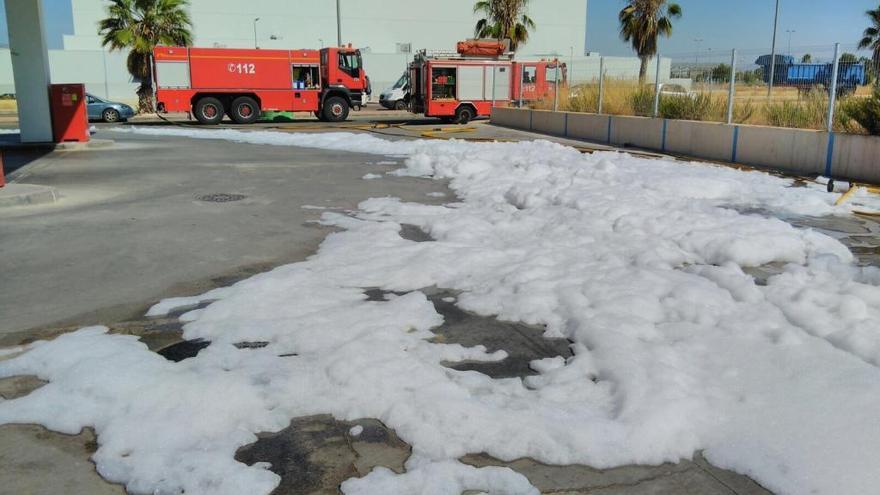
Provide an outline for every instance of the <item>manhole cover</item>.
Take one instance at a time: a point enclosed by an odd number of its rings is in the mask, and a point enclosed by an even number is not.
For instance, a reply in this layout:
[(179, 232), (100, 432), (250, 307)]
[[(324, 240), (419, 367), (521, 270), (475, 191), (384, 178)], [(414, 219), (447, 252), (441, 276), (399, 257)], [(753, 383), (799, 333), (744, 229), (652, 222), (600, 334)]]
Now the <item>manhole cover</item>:
[(247, 196), (239, 194), (227, 193), (213, 193), (197, 196), (195, 198), (201, 201), (208, 202), (222, 203), (240, 201), (246, 198)]

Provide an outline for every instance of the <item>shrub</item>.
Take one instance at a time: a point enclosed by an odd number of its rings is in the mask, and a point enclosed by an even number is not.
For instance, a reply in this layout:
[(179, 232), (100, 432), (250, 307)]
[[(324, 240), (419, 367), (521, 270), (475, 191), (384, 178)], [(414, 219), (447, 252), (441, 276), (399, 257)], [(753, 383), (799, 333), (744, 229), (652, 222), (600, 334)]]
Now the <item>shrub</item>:
[(598, 85), (591, 85), (583, 84), (572, 88), (569, 98), (564, 106), (568, 111), (579, 112), (597, 112), (598, 108)]
[(764, 108), (764, 113), (769, 125), (778, 127), (807, 128), (820, 129), (824, 127), (828, 108), (828, 103), (824, 91), (811, 91), (800, 101), (784, 101), (780, 103), (768, 103)]
[(666, 96), (661, 98), (660, 107), (660, 114), (665, 118), (672, 119), (695, 120), (701, 121), (706, 120), (720, 120), (726, 109), (726, 104), (721, 100), (713, 97), (709, 94), (705, 93), (701, 93), (694, 96)]
[(868, 133), (874, 135), (880, 135), (880, 87), (876, 87), (872, 96), (868, 98), (850, 98), (841, 102), (838, 114), (845, 119), (845, 128), (849, 120), (855, 121)]
[(628, 101), (632, 110), (635, 115), (645, 116), (649, 116), (653, 113), (654, 94), (653, 89), (641, 88), (636, 88), (628, 97)]
[(733, 121), (737, 123), (746, 123), (752, 120), (753, 116), (755, 112), (755, 108), (751, 100), (748, 100), (742, 103), (735, 103), (734, 108)]

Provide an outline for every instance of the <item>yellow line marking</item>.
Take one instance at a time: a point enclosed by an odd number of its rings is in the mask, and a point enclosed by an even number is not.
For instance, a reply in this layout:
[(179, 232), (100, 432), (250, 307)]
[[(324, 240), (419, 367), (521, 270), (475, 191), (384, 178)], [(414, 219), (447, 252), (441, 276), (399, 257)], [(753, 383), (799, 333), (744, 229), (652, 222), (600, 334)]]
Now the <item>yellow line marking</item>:
[(845, 193), (838, 198), (835, 202), (835, 206), (841, 205), (842, 204), (846, 202), (859, 188), (858, 186), (853, 186), (850, 190)]
[(259, 57), (231, 55), (227, 56), (200, 55), (199, 55), (191, 55), (190, 58), (209, 59), (228, 59), (232, 58), (236, 59), (259, 60), (289, 60), (289, 57)]

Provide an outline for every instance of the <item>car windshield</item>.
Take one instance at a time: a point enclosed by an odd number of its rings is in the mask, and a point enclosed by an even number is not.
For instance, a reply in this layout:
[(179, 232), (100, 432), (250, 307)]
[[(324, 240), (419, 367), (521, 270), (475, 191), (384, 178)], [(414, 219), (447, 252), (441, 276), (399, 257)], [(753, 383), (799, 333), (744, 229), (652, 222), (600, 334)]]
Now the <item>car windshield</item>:
[(404, 73), (393, 86), (392, 89), (397, 89), (402, 88), (407, 85), (408, 81), (408, 75)]

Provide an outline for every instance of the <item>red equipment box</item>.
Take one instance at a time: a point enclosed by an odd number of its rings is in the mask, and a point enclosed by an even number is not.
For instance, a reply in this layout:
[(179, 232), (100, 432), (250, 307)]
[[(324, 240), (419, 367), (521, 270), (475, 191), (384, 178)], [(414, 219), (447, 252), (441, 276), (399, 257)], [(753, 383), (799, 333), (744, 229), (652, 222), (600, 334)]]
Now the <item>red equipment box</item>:
[(83, 84), (52, 84), (49, 89), (50, 97), (50, 107), (52, 122), (54, 143), (73, 141), (84, 142), (89, 141), (89, 127), (85, 95), (85, 88)]

